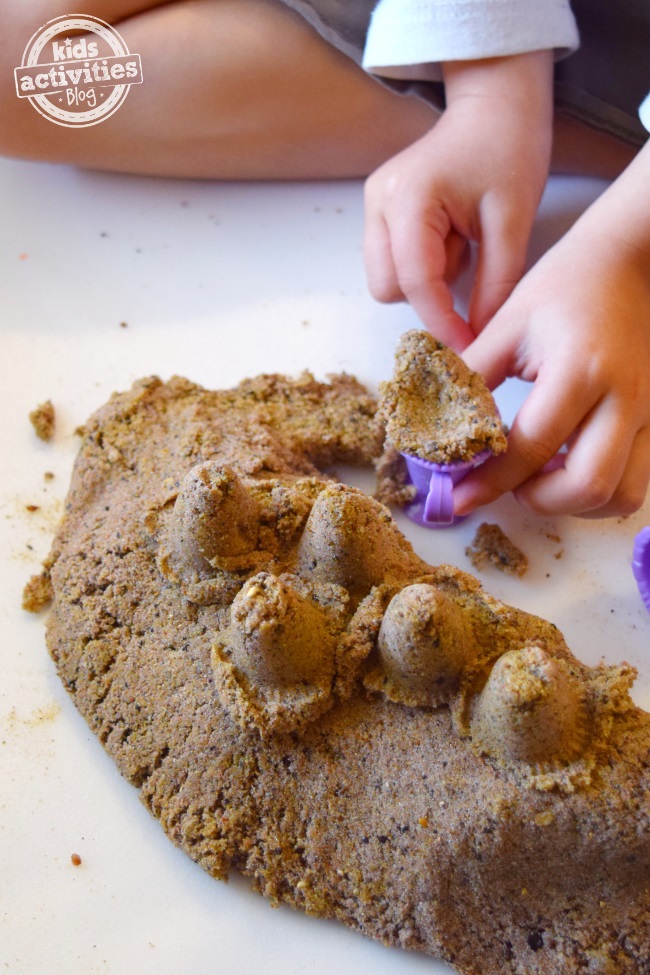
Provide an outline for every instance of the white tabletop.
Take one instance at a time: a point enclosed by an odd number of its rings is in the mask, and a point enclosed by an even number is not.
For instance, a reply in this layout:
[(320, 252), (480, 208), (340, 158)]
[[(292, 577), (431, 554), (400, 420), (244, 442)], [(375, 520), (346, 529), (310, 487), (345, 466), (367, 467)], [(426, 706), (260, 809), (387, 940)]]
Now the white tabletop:
[[(0, 429), (2, 476), (0, 483), (0, 624), (0, 970), (17, 975), (141, 975), (196, 975), (354, 971), (356, 975), (443, 974), (446, 965), (374, 944), (338, 925), (271, 908), (236, 877), (227, 885), (213, 881), (170, 843), (89, 732), (59, 682), (44, 645), (44, 614), (31, 616), (20, 609), (21, 588), (45, 556), (62, 507), (76, 446), (75, 428), (116, 389), (126, 389), (139, 376), (180, 374), (211, 388), (224, 388), (259, 372), (352, 372), (373, 389), (390, 374), (398, 335), (418, 323), (408, 306), (379, 307), (366, 293), (361, 255), (362, 189), (360, 182), (249, 185), (193, 183), (130, 178), (0, 160), (0, 388), (5, 412)], [(587, 663), (628, 661), (640, 670), (633, 698), (650, 710), (650, 616), (643, 607), (629, 566), (634, 535), (650, 518), (650, 502), (634, 517), (597, 523), (567, 518), (540, 520), (522, 511), (510, 496), (450, 529), (432, 532), (398, 520), (419, 553), (430, 562), (451, 562), (471, 571), (464, 552), (480, 520), (497, 521), (530, 557), (530, 570), (523, 579), (511, 579), (489, 568), (480, 577), (493, 595), (557, 623), (574, 653)], [(540, 254), (604, 186), (596, 181), (553, 180), (536, 223), (532, 254)], [(49, 397), (57, 410), (56, 436), (49, 445), (37, 440), (28, 420), (29, 411)], [(511, 418), (526, 389), (514, 381), (497, 395), (506, 419)], [(73, 852), (82, 858), (80, 867), (70, 864)]]

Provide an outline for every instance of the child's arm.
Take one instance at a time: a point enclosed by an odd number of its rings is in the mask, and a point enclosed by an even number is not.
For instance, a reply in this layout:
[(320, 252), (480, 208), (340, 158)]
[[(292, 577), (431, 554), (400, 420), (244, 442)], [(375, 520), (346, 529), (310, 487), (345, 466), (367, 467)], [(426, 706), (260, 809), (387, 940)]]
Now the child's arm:
[[(519, 55), (468, 62), (450, 62), (444, 66), (447, 109), (429, 133), (379, 168), (367, 181), (364, 249), (369, 286), (373, 295), (381, 301), (408, 300), (430, 332), (457, 349), (463, 349), (503, 303), (522, 274), (530, 231), (547, 177), (550, 157), (552, 122), (552, 51), (538, 51)], [(449, 287), (462, 264), (468, 241), (479, 242), (479, 262), (471, 301), (469, 325), (453, 311), (453, 300)]]
[[(650, 143), (556, 245), (528, 273), (464, 355), (469, 365), (484, 374), (492, 388), (511, 374), (536, 383), (515, 420), (509, 438), (509, 451), (466, 478), (455, 491), (456, 510), (463, 514), (511, 489), (526, 507), (544, 514), (574, 513), (594, 517), (630, 514), (642, 505), (650, 478)], [(542, 468), (565, 442), (570, 448), (563, 468), (544, 473)]]

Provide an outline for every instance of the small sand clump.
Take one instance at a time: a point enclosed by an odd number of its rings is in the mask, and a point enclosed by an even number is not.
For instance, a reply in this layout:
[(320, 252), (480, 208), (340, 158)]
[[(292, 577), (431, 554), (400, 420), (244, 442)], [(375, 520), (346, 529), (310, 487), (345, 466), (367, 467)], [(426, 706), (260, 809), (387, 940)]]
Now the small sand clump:
[(523, 576), (528, 569), (528, 558), (510, 539), (497, 524), (482, 523), (477, 530), (471, 545), (466, 548), (465, 553), (470, 560), (475, 569), (480, 570), (490, 565), (509, 575)]
[(55, 410), (51, 401), (47, 400), (30, 412), (29, 419), (37, 436), (42, 440), (47, 442), (53, 439), (55, 428)]

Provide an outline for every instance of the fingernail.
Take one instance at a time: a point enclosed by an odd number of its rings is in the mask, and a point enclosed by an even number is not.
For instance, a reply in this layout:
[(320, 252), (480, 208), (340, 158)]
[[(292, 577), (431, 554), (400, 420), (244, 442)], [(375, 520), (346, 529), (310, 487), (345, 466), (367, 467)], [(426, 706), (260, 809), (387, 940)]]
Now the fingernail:
[(462, 491), (458, 487), (454, 492), (453, 498), (454, 504), (454, 516), (463, 517), (471, 513), (478, 505), (472, 496), (472, 492)]
[(471, 513), (480, 507), (494, 500), (495, 496), (494, 492), (486, 488), (480, 481), (476, 482), (471, 474), (455, 487), (453, 496), (454, 504), (454, 514), (460, 516), (465, 516)]

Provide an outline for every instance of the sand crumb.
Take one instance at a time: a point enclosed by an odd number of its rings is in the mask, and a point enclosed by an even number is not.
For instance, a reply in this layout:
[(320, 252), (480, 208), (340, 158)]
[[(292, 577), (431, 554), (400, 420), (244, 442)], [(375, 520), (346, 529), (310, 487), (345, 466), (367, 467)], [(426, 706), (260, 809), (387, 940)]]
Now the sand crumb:
[(528, 569), (528, 558), (508, 537), (497, 524), (482, 523), (477, 530), (471, 546), (466, 547), (465, 553), (474, 567), (479, 570), (490, 564), (506, 574), (522, 577)]
[(53, 438), (55, 426), (55, 412), (54, 407), (51, 401), (47, 400), (38, 406), (29, 414), (29, 418), (36, 433), (39, 438), (44, 441), (49, 441)]

